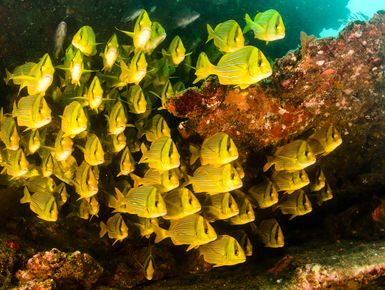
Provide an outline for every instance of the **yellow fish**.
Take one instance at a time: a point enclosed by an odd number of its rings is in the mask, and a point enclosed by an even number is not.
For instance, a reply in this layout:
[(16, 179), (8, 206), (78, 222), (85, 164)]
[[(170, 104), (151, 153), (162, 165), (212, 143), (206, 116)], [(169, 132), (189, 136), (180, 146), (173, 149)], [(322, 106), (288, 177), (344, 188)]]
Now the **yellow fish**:
[(82, 26), (77, 32), (74, 36), (72, 40), (72, 45), (77, 48), (85, 55), (88, 56), (92, 56), (96, 54), (96, 47), (95, 34), (93, 30), (90, 26)]
[(172, 137), (171, 136), (171, 131), (167, 123), (161, 114), (155, 114), (150, 120), (145, 122), (144, 126), (140, 124), (139, 125), (137, 121), (137, 126), (139, 129), (139, 133), (137, 134), (141, 137), (144, 134), (146, 137), (147, 141), (152, 142), (164, 136)]
[(132, 37), (136, 51), (145, 49), (146, 45), (150, 39), (151, 35), (151, 29), (152, 23), (149, 17), (147, 12), (143, 9), (140, 14), (136, 21), (134, 29), (134, 31), (132, 32), (125, 31), (117, 29), (130, 37)]
[(229, 219), (229, 223), (232, 225), (241, 225), (249, 223), (255, 220), (255, 214), (251, 203), (245, 194), (239, 190), (234, 190), (233, 194), (235, 201), (238, 205), (239, 211), (238, 215), (234, 216)]
[(137, 51), (131, 60), (128, 66), (127, 65), (123, 60), (120, 61), (121, 71), (119, 78), (120, 83), (116, 85), (114, 85), (118, 87), (125, 86), (128, 84), (134, 83), (135, 84), (139, 84), (141, 81), (146, 75), (147, 71), (147, 67), (148, 65), (143, 51)]
[(136, 114), (142, 114), (146, 112), (147, 102), (144, 94), (142, 88), (138, 85), (132, 85), (134, 86), (130, 86), (130, 89), (122, 94), (121, 96), (126, 98), (129, 110), (129, 112)]
[[(200, 157), (201, 165), (205, 165), (209, 164), (215, 166), (219, 166), (233, 161), (238, 158), (238, 151), (236, 146), (230, 136), (223, 132), (219, 132), (210, 137), (205, 138), (199, 153)], [(192, 156), (190, 162), (194, 163), (195, 156)]]
[(178, 187), (180, 183), (179, 180), (179, 174), (178, 169), (175, 168), (170, 170), (164, 171), (160, 171), (156, 169), (150, 168), (146, 172), (143, 178), (136, 176), (130, 175), (134, 180), (134, 186), (141, 185), (154, 185), (159, 189), (161, 193), (167, 192), (174, 189)]
[(227, 266), (235, 265), (246, 261), (246, 256), (244, 251), (236, 239), (230, 236), (226, 235), (219, 235), (216, 240), (206, 244), (199, 247), (199, 252), (207, 263), (214, 264), (214, 267)]
[(155, 270), (154, 265), (154, 261), (151, 255), (152, 254), (149, 254), (144, 262), (143, 267), (144, 275), (147, 280), (152, 280)]
[(73, 182), (75, 186), (76, 192), (80, 195), (79, 199), (85, 198), (89, 198), (97, 194), (98, 190), (98, 179), (90, 165), (87, 162), (83, 161), (80, 166), (76, 169), (76, 174), (75, 179)]
[(157, 218), (146, 218), (138, 217), (138, 222), (134, 223), (138, 228), (142, 237), (150, 238), (150, 236), (153, 232), (154, 234), (154, 225), (157, 226), (158, 226), (158, 222)]
[(179, 167), (180, 163), (180, 156), (177, 149), (175, 144), (171, 138), (172, 137), (164, 136), (152, 142), (150, 149), (147, 152), (147, 148), (142, 143), (142, 151), (143, 155), (139, 163), (148, 163), (149, 167), (156, 169), (160, 171), (164, 171)]
[(163, 54), (168, 56), (169, 64), (174, 66), (178, 66), (185, 58), (186, 54), (186, 52), (185, 48), (181, 39), (178, 35), (176, 35), (171, 42), (167, 53), (163, 50)]
[(194, 84), (212, 74), (217, 75), (219, 80), (219, 83), (223, 85), (235, 85), (243, 89), (268, 77), (272, 74), (272, 70), (270, 64), (264, 55), (258, 48), (251, 46), (246, 46), (234, 52), (228, 53), (221, 57), (216, 67), (210, 62), (206, 54), (203, 52), (199, 55), (196, 67), (196, 71), (195, 73), (197, 77), (194, 81)]
[(315, 155), (320, 155), (324, 156), (328, 154), (337, 148), (342, 142), (341, 136), (334, 126), (330, 125), (329, 127), (323, 127), (308, 138), (308, 142), (311, 148)]
[(52, 193), (46, 191), (42, 192), (36, 192), (31, 195), (27, 188), (28, 187), (24, 187), (24, 195), (20, 202), (21, 203), (30, 203), (30, 208), (33, 212), (37, 214), (39, 218), (48, 221), (57, 221), (58, 215), (58, 210), (56, 202), (54, 197)]
[(246, 23), (245, 29), (244, 27), (243, 34), (251, 30), (254, 32), (254, 37), (263, 40), (265, 40), (267, 44), (270, 41), (281, 39), (285, 37), (285, 28), (281, 16), (275, 9), (271, 9), (264, 12), (261, 12), (256, 15), (254, 21), (250, 17), (247, 13), (245, 17)]
[(320, 206), (326, 201), (327, 201), (333, 198), (333, 194), (330, 185), (326, 182), (325, 181), (325, 186), (318, 191), (314, 191), (309, 194), (309, 197), (313, 200)]
[(248, 191), (249, 195), (255, 200), (258, 207), (259, 208), (264, 209), (262, 208), (267, 208), (277, 203), (278, 201), (278, 194), (276, 186), (269, 180), (265, 180), (265, 181), (257, 185), (252, 186)]
[(41, 166), (42, 176), (44, 177), (48, 177), (52, 175), (54, 170), (54, 161), (52, 156), (50, 152), (47, 152), (42, 159)]
[(124, 213), (128, 213), (127, 207), (125, 202), (125, 198), (126, 192), (123, 190), (125, 193), (125, 194), (121, 192), (118, 188), (115, 188), (115, 194), (109, 194), (108, 197), (108, 207), (112, 208), (114, 209), (113, 213), (117, 212)]
[(31, 155), (33, 154), (40, 148), (41, 144), (41, 140), (39, 130), (31, 130), (28, 136), (27, 143), (27, 147), (28, 151), (27, 155)]
[(17, 106), (14, 107), (13, 115), (17, 120), (18, 126), (24, 126), (28, 128), (25, 130), (34, 130), (42, 127), (50, 123), (52, 119), (51, 115), (51, 111), (42, 95), (30, 95), (32, 96), (23, 97), (19, 99)]
[(163, 218), (168, 220), (175, 219), (179, 219), (198, 212), (201, 210), (201, 205), (198, 200), (192, 192), (188, 188), (183, 187), (166, 193), (163, 195), (166, 205), (167, 210), (167, 214)]
[(88, 164), (92, 166), (96, 166), (104, 163), (104, 151), (101, 143), (98, 137), (94, 134), (88, 134), (87, 139), (84, 150), (82, 147), (84, 154), (84, 159)]
[(259, 225), (257, 231), (265, 247), (273, 248), (277, 248), (285, 246), (284, 245), (284, 238), (281, 227), (280, 226), (276, 219), (266, 219), (268, 220), (263, 220)]
[(289, 171), (295, 171), (303, 169), (315, 163), (316, 159), (310, 147), (306, 141), (302, 140), (295, 140), (283, 146), (279, 147), (273, 156), (267, 156), (267, 162), (262, 170), (265, 172), (273, 165), (275, 165), (275, 170), (278, 171), (284, 170)]
[(159, 46), (159, 44), (163, 42), (166, 37), (166, 33), (164, 28), (163, 28), (161, 24), (155, 21), (155, 22), (152, 23), (151, 30), (150, 38), (146, 44), (144, 50), (145, 53), (150, 54), (155, 50), (155, 48)]
[(73, 150), (73, 142), (71, 138), (67, 136), (64, 136), (64, 132), (60, 129), (56, 136), (54, 149), (52, 153), (54, 158), (58, 161), (64, 161), (72, 154)]
[(244, 230), (239, 230), (241, 231), (237, 231), (234, 236), (244, 251), (246, 256), (252, 256), (253, 252), (253, 247), (251, 242), (248, 236)]
[(285, 191), (290, 194), (291, 193), (292, 193), (296, 190), (300, 189), (304, 187), (310, 183), (307, 173), (303, 170), (299, 170), (299, 171), (292, 172), (282, 171), (275, 171), (272, 176), (271, 179), (273, 183), (277, 186), (277, 190), (280, 191)]
[(120, 171), (117, 176), (118, 177), (123, 175), (127, 175), (135, 170), (135, 165), (136, 163), (128, 147), (126, 146), (122, 154), (120, 161)]
[(24, 180), (24, 184), (30, 192), (47, 192), (52, 193), (56, 190), (56, 185), (52, 177), (44, 177), (40, 175), (37, 175)]
[(224, 22), (217, 25), (214, 30), (213, 30), (209, 24), (207, 24), (208, 38), (206, 43), (213, 39), (214, 41), (214, 45), (219, 48), (220, 51), (225, 52), (233, 52), (243, 47), (244, 45), (244, 37), (241, 29), (238, 23), (234, 20), (229, 20)]
[[(140, 217), (153, 218), (163, 216), (167, 214), (166, 206), (164, 200), (159, 191), (156, 187), (149, 185), (147, 186), (142, 186), (135, 188), (130, 189), (125, 198), (125, 203), (127, 207), (128, 213), (135, 214)], [(115, 190), (119, 190), (116, 187)]]
[(71, 67), (69, 67), (71, 79), (71, 83), (75, 85), (80, 86), (80, 80), (84, 71), (85, 71), (84, 67), (84, 63), (83, 56), (80, 50), (77, 50), (74, 55), (74, 56), (69, 65)]
[(310, 183), (309, 187), (310, 191), (319, 191), (326, 186), (326, 179), (324, 175), (323, 171), (321, 167), (318, 167), (315, 172), (315, 180)]
[(6, 171), (9, 176), (11, 176), (11, 179), (15, 179), (25, 175), (29, 171), (28, 166), (29, 168), (29, 163), (25, 156), (24, 152), (20, 147), (18, 150), (12, 151), (8, 151), (7, 161), (4, 168), (2, 172)]
[(195, 170), (193, 177), (189, 178), (189, 182), (192, 184), (194, 193), (205, 192), (209, 194), (216, 194), (220, 193), (234, 190), (240, 188), (243, 184), (237, 172), (234, 168), (231, 163), (228, 163), (219, 167), (213, 167), (208, 165), (202, 166)]
[(309, 199), (303, 190), (298, 190), (293, 193), (289, 195), (286, 195), (285, 198), (280, 201), (277, 206), (281, 211), (282, 214), (290, 214), (292, 215), (289, 220), (293, 219), (297, 216), (304, 215), (312, 211), (312, 207)]
[(62, 203), (58, 205), (62, 205), (66, 203), (69, 197), (69, 195), (67, 191), (66, 186), (64, 182), (61, 182), (59, 185), (54, 188), (54, 191), (57, 192), (60, 198), (61, 202)]
[(95, 76), (92, 81), (88, 89), (86, 96), (86, 103), (90, 108), (90, 109), (96, 111), (94, 112), (98, 112), (103, 100), (103, 90), (101, 86), (99, 78)]
[(117, 59), (119, 54), (119, 50), (118, 52), (119, 46), (118, 39), (115, 33), (114, 33), (110, 39), (108, 41), (105, 48), (104, 53), (100, 53), (100, 57), (101, 55), (103, 59), (103, 65), (102, 71), (104, 71), (108, 72), (111, 70)]
[(59, 161), (54, 162), (54, 174), (57, 178), (66, 183), (70, 185), (73, 185), (73, 181), (72, 181), (75, 175), (76, 170), (78, 166), (76, 159), (71, 155), (69, 155), (65, 160)]
[(118, 101), (113, 106), (109, 115), (106, 115), (108, 126), (108, 133), (111, 134), (118, 135), (122, 133), (125, 129), (127, 125), (127, 119), (126, 115), (124, 111), (124, 108), (122, 103)]
[(128, 228), (121, 214), (117, 213), (108, 219), (106, 224), (102, 222), (100, 223), (100, 227), (101, 229), (99, 235), (100, 238), (104, 236), (107, 232), (109, 238), (115, 240), (113, 244), (114, 245), (117, 241), (121, 241), (125, 239), (128, 235)]
[(87, 118), (81, 104), (76, 101), (74, 101), (65, 107), (62, 117), (61, 125), (61, 129), (64, 133), (63, 137), (68, 136), (73, 137), (79, 134), (87, 129)]
[(13, 117), (4, 117), (2, 109), (1, 110), (1, 121), (0, 134), (0, 138), (3, 142), (8, 150), (14, 151), (19, 149), (20, 138), (17, 129), (16, 123)]
[(221, 220), (230, 218), (234, 216), (238, 215), (239, 211), (238, 205), (233, 197), (228, 191), (224, 193), (220, 193), (215, 195), (208, 195), (202, 207), (205, 218), (210, 222), (213, 222), (217, 220)]
[(155, 239), (155, 243), (158, 243), (169, 236), (174, 244), (175, 245), (189, 245), (186, 251), (199, 247), (201, 245), (206, 244), (217, 239), (217, 235), (214, 229), (207, 220), (198, 214), (193, 214), (183, 218), (170, 221), (170, 226), (168, 230), (159, 227), (155, 227), (156, 238)]
[(126, 136), (123, 131), (122, 133), (121, 133), (117, 135), (113, 135), (115, 134), (110, 135), (111, 140), (112, 144), (112, 150), (114, 153), (118, 153), (119, 152), (125, 148), (127, 144), (126, 140)]

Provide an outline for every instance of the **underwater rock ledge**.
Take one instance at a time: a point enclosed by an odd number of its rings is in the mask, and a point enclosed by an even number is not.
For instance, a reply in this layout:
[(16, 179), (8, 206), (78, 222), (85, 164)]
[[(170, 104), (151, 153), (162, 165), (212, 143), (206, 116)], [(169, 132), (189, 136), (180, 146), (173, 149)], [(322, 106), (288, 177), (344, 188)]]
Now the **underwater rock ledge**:
[(165, 107), (175, 116), (189, 119), (179, 126), (179, 130), (186, 140), (199, 134), (203, 138), (219, 131), (225, 132), (231, 136), (241, 151), (253, 150), (257, 151), (269, 145), (274, 145), (289, 138), (294, 138), (313, 128), (317, 128), (326, 123), (331, 123), (345, 130), (344, 134), (347, 135), (349, 130), (354, 127), (355, 121), (362, 116), (369, 120), (378, 113), (384, 110), (384, 85), (385, 33), (385, 11), (380, 11), (368, 22), (356, 21), (347, 25), (337, 38), (318, 39), (301, 34), (302, 47), (290, 52), (275, 63), (272, 78), (243, 90), (235, 87), (219, 85), (214, 78), (209, 78), (200, 89), (190, 88), (168, 102)]

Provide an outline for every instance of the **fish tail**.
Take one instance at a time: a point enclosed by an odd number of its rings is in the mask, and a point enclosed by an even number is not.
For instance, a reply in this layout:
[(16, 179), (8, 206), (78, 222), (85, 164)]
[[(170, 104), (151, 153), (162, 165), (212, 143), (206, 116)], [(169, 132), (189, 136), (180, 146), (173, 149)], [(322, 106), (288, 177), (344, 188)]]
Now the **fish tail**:
[(189, 150), (191, 154), (190, 161), (190, 165), (192, 165), (197, 161), (200, 156), (200, 151), (198, 147), (193, 145), (190, 145), (189, 148)]
[(271, 156), (267, 156), (267, 163), (265, 164), (263, 168), (263, 172), (264, 172), (268, 171), (273, 164), (274, 164), (273, 161), (273, 157)]
[(253, 22), (249, 15), (246, 12), (245, 17), (246, 25), (243, 30), (242, 32), (245, 34), (246, 33), (251, 30), (251, 23)]
[(24, 187), (24, 196), (21, 198), (20, 203), (27, 203), (31, 202), (31, 195), (27, 188), (28, 187)]
[(206, 42), (207, 43), (214, 38), (214, 31), (210, 25), (208, 24), (207, 23), (208, 38)]
[(100, 231), (99, 236), (100, 238), (104, 236), (107, 232), (107, 226), (104, 222), (100, 222)]
[(146, 163), (147, 161), (147, 151), (148, 151), (146, 146), (143, 142), (141, 145), (141, 150), (143, 155), (142, 156), (138, 163)]
[(168, 232), (167, 230), (162, 228), (157, 225), (154, 225), (153, 223), (153, 228), (156, 235), (155, 240), (154, 242), (157, 243), (161, 242), (163, 240), (168, 237), (169, 237)]
[(15, 117), (16, 113), (17, 106), (16, 105), (16, 101), (14, 101), (13, 106), (12, 112), (12, 116)]
[(8, 70), (9, 69), (5, 69), (6, 73), (6, 77), (5, 82), (7, 86), (10, 79), (11, 79), (12, 75)]
[(211, 63), (207, 56), (204, 52), (200, 52), (202, 53), (199, 55), (196, 67), (196, 71), (195, 73), (197, 77), (194, 81), (193, 84), (197, 83), (199, 81), (208, 77), (209, 75), (214, 73), (215, 71), (215, 66), (212, 64)]
[(136, 175), (136, 174), (131, 173), (129, 174), (131, 178), (134, 182), (134, 188), (138, 187), (141, 183), (142, 178)]

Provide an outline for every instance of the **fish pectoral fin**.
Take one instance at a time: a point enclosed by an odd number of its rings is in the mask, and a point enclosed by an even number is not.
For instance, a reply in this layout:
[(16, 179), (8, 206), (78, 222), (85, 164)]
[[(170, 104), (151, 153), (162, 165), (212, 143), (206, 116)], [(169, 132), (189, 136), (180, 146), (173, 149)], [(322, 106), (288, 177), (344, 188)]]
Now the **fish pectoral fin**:
[(289, 221), (295, 218), (297, 215), (292, 215), (289, 219)]
[(195, 248), (198, 248), (199, 246), (199, 245), (192, 243), (194, 244), (190, 244), (188, 248), (186, 249), (186, 253), (187, 252)]

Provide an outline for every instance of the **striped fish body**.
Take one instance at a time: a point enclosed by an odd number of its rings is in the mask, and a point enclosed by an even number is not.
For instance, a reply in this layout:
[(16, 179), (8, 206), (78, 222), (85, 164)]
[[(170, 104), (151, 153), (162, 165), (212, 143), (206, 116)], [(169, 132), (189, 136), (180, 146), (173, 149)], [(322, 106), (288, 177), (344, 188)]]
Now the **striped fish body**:
[(115, 240), (113, 244), (114, 244), (118, 241), (124, 240), (128, 235), (128, 228), (121, 214), (117, 213), (108, 219), (106, 224), (105, 225), (102, 221), (100, 224), (101, 230), (99, 236), (102, 237), (107, 233), (109, 238)]
[(201, 164), (204, 165), (210, 164), (211, 165), (222, 165), (228, 163), (237, 159), (238, 157), (238, 151), (232, 139), (225, 133), (221, 132), (207, 138), (203, 142), (202, 147), (200, 151), (200, 156)]
[(191, 249), (210, 242), (218, 238), (214, 229), (207, 220), (198, 214), (193, 214), (186, 217), (179, 219), (175, 220), (171, 220), (170, 227), (167, 232), (167, 236), (169, 236), (174, 244), (175, 245), (184, 245), (182, 244), (190, 245), (187, 251)]
[(19, 135), (17, 131), (17, 127), (14, 118), (10, 117), (6, 117), (1, 120), (0, 137), (3, 142), (8, 150), (14, 151), (19, 149), (19, 145), (20, 139)]
[(170, 57), (169, 56), (170, 65), (173, 65), (177, 66), (178, 65), (184, 60), (185, 56), (185, 52), (186, 52), (185, 48), (181, 39), (178, 35), (176, 35), (171, 42), (168, 50)]
[(130, 88), (126, 95), (125, 96), (122, 92), (122, 97), (124, 96), (126, 97), (129, 109), (130, 112), (136, 114), (141, 114), (145, 112), (146, 110), (147, 102), (144, 94), (142, 88), (138, 85), (132, 85), (134, 86), (130, 86)]
[(290, 194), (291, 193), (292, 193), (296, 190), (300, 189), (304, 187), (310, 183), (307, 173), (303, 170), (299, 170), (299, 171), (292, 172), (282, 171), (276, 171), (272, 174), (271, 179), (273, 183), (277, 186), (277, 190), (280, 191), (285, 191)]
[(325, 176), (321, 167), (318, 167), (316, 171), (314, 176), (314, 180), (310, 183), (309, 187), (310, 191), (314, 192), (315, 191), (319, 191), (324, 188), (326, 184), (326, 180)]
[(318, 131), (311, 135), (308, 139), (309, 144), (311, 148), (315, 155), (321, 155), (325, 156), (334, 150), (342, 143), (342, 139), (339, 133), (336, 128), (332, 125), (321, 128), (319, 131)]
[(209, 36), (208, 41), (214, 38), (214, 45), (219, 48), (220, 51), (225, 52), (233, 52), (243, 47), (244, 45), (244, 39), (242, 31), (238, 23), (234, 20), (228, 20), (228, 21), (221, 23), (216, 26), (214, 30), (208, 25), (207, 27)]
[(265, 246), (265, 247), (276, 248), (283, 247), (284, 245), (284, 238), (281, 227), (280, 226), (276, 219), (266, 219), (268, 220), (264, 220), (259, 224), (258, 229), (258, 233), (261, 239)]
[(199, 247), (200, 256), (202, 254), (204, 259), (207, 263), (214, 264), (214, 267), (235, 265), (246, 261), (246, 256), (244, 251), (236, 239), (230, 236), (226, 235), (219, 235), (217, 239), (211, 242)]
[(92, 56), (96, 54), (96, 47), (95, 34), (93, 30), (90, 26), (82, 26), (77, 32), (74, 36), (72, 40), (72, 45), (80, 50), (84, 55), (88, 56)]
[(151, 219), (147, 218), (138, 217), (138, 222), (134, 224), (139, 228), (140, 234), (143, 237), (149, 238), (152, 233), (154, 233), (154, 226), (158, 226), (158, 220), (155, 218)]
[(290, 214), (292, 215), (291, 219), (295, 217), (296, 216), (304, 215), (312, 211), (312, 208), (311, 203), (309, 199), (303, 190), (298, 190), (293, 193), (289, 195), (286, 196), (283, 200), (279, 202), (278, 207), (281, 210), (282, 214)]
[(81, 104), (77, 101), (73, 101), (73, 102), (66, 106), (63, 113), (61, 125), (61, 129), (65, 135), (63, 136), (68, 136), (73, 137), (87, 129), (87, 118)]
[(69, 155), (65, 160), (59, 161), (54, 162), (54, 174), (57, 178), (70, 185), (73, 185), (73, 179), (75, 175), (76, 170), (78, 166), (76, 159), (71, 155)]
[(189, 215), (196, 213), (201, 210), (201, 206), (198, 200), (195, 196), (189, 189), (185, 188), (180, 188), (173, 191), (168, 192), (164, 194), (164, 199), (166, 203), (167, 213), (163, 218), (166, 219), (178, 219), (183, 218)]
[(58, 214), (58, 210), (57, 205), (55, 198), (52, 193), (46, 191), (42, 192), (36, 192), (31, 196), (26, 186), (24, 189), (24, 195), (20, 202), (23, 203), (30, 203), (30, 208), (33, 212), (37, 214), (39, 218), (48, 221), (57, 221)]
[(227, 219), (238, 215), (239, 211), (238, 205), (233, 197), (228, 191), (224, 193), (220, 193), (215, 195), (208, 196), (203, 206), (203, 210), (204, 214), (210, 222), (214, 222), (212, 221)]
[(27, 155), (29, 155), (33, 154), (40, 148), (41, 144), (41, 142), (39, 130), (32, 130), (28, 136), (28, 142), (27, 140), (28, 147), (28, 151)]
[(9, 80), (12, 80), (15, 85), (20, 85), (23, 87), (27, 85), (28, 84), (33, 84), (36, 80), (32, 77), (31, 76), (31, 72), (37, 64), (32, 62), (28, 62), (24, 64), (16, 67), (13, 72), (12, 74), (7, 71), (7, 77), (6, 82), (8, 83)]
[(24, 152), (20, 147), (18, 150), (12, 151), (8, 151), (7, 158), (7, 162), (5, 166), (8, 175), (12, 177), (12, 179), (14, 179), (20, 177), (24, 175), (29, 171), (28, 167), (29, 163), (26, 158)]
[(144, 52), (148, 54), (151, 54), (158, 45), (163, 42), (167, 35), (166, 34), (165, 30), (160, 23), (156, 22), (153, 22), (151, 28), (151, 32), (149, 41), (146, 43), (145, 47)]
[(47, 90), (52, 83), (55, 70), (52, 63), (51, 59), (48, 53), (47, 53), (43, 55), (43, 56), (37, 64), (31, 71), (31, 75), (36, 78), (36, 83), (31, 83), (33, 84), (28, 85), (28, 93), (29, 95), (40, 94), (44, 95), (46, 90)]
[(144, 52), (142, 51), (138, 51), (131, 60), (129, 65), (127, 66), (122, 59), (120, 63), (121, 69), (121, 73), (119, 77), (120, 82), (121, 82), (118, 86), (129, 84), (133, 83), (138, 85), (140, 82), (145, 76), (147, 72), (147, 63)]
[(314, 200), (320, 207), (323, 203), (323, 202), (327, 201), (333, 198), (333, 194), (330, 185), (326, 182), (324, 183), (326, 183), (324, 187), (318, 191), (311, 192), (309, 195), (312, 200)]
[(88, 164), (92, 166), (96, 166), (104, 163), (104, 151), (101, 143), (98, 137), (94, 134), (90, 134), (87, 138), (84, 151), (84, 159)]
[(76, 171), (75, 182), (74, 181), (76, 192), (79, 194), (80, 198), (89, 198), (97, 194), (98, 190), (98, 180), (92, 168), (91, 167), (87, 162), (83, 161), (81, 165), (78, 167)]
[(118, 51), (119, 45), (117, 37), (115, 33), (114, 33), (107, 43), (103, 54), (99, 54), (102, 56), (103, 60), (103, 65), (102, 71), (110, 71), (116, 60), (118, 56)]
[(141, 217), (150, 218), (154, 218), (164, 216), (167, 212), (165, 203), (159, 191), (156, 187), (150, 185), (148, 186), (141, 186), (136, 188), (132, 188), (127, 194), (125, 198), (125, 205), (126, 203), (128, 213), (135, 214)]
[(180, 156), (175, 144), (172, 139), (168, 136), (164, 136), (159, 138), (152, 143), (149, 151), (145, 154), (149, 167), (161, 171), (165, 171), (170, 170), (176, 168), (180, 166)]
[(67, 136), (64, 136), (64, 133), (61, 129), (57, 134), (55, 141), (55, 149), (53, 152), (53, 157), (58, 161), (64, 161), (72, 154), (73, 148), (73, 142), (71, 138)]
[(118, 177), (122, 175), (127, 175), (135, 170), (135, 165), (136, 163), (128, 147), (126, 146), (122, 154), (120, 161), (120, 171), (118, 175), (116, 176)]
[(146, 138), (149, 142), (153, 142), (161, 137), (166, 136), (171, 137), (171, 134), (170, 129), (167, 123), (164, 118), (160, 114), (156, 114), (155, 116), (150, 119), (151, 120), (145, 123), (143, 130), (143, 134), (145, 134)]
[(178, 171), (177, 169), (173, 169), (166, 171), (158, 171), (160, 170), (149, 168), (151, 169), (147, 170), (143, 178), (141, 179), (140, 184), (147, 185), (153, 185), (157, 187), (160, 191), (161, 193), (170, 191), (178, 187), (179, 185), (179, 178)]
[(42, 95), (32, 95), (20, 98), (18, 102), (17, 106), (14, 112), (14, 116), (15, 116), (17, 120), (18, 126), (24, 126), (28, 129), (32, 129), (34, 130), (42, 127), (50, 123), (52, 119), (51, 115), (51, 111), (47, 103)]
[(71, 60), (69, 65), (70, 69), (70, 75), (67, 76), (70, 77), (71, 81), (71, 85), (72, 84), (79, 86), (80, 86), (80, 80), (84, 71), (84, 65), (83, 56), (80, 50), (76, 50), (76, 52), (72, 60)]
[(246, 13), (246, 26), (244, 30), (244, 33), (251, 29), (254, 33), (254, 37), (266, 41), (272, 41), (284, 38), (285, 36), (285, 28), (281, 16), (275, 9), (271, 9), (264, 12), (258, 13), (255, 17), (254, 22)]
[(108, 125), (108, 133), (111, 134), (116, 135), (120, 134), (125, 130), (127, 123), (127, 118), (125, 114), (123, 104), (120, 102), (116, 102), (112, 108), (110, 113), (107, 117)]
[(249, 195), (254, 199), (259, 208), (267, 208), (277, 203), (278, 201), (278, 193), (275, 185), (269, 180), (253, 186), (248, 190)]
[(50, 152), (48, 152), (43, 158), (41, 164), (41, 168), (42, 174), (44, 177), (48, 177), (52, 175), (54, 170), (54, 161), (52, 156)]
[(143, 50), (150, 39), (151, 35), (151, 29), (152, 23), (149, 17), (147, 12), (143, 9), (136, 21), (134, 27), (134, 31), (132, 35), (134, 44), (136, 50)]
[(219, 167), (213, 167), (208, 165), (199, 167), (194, 173), (193, 177), (191, 177), (191, 181), (193, 188), (194, 193), (205, 192), (209, 194), (216, 194), (231, 191), (240, 188), (243, 184), (237, 172), (232, 165), (233, 164), (228, 163)]
[(117, 135), (113, 135), (115, 134), (110, 135), (111, 137), (112, 144), (112, 148), (113, 152), (117, 153), (124, 149), (125, 148), (127, 144), (127, 140), (126, 136), (123, 131), (122, 133), (121, 133)]
[(236, 203), (237, 203), (239, 210), (239, 214), (229, 219), (229, 223), (233, 225), (241, 225), (249, 223), (255, 220), (255, 214), (251, 203), (247, 197), (243, 192), (239, 190), (235, 190), (233, 193), (234, 198)]
[(91, 109), (97, 112), (98, 112), (98, 109), (102, 103), (103, 95), (103, 90), (100, 83), (99, 78), (95, 76), (92, 81), (90, 85), (86, 96), (88, 105)]

